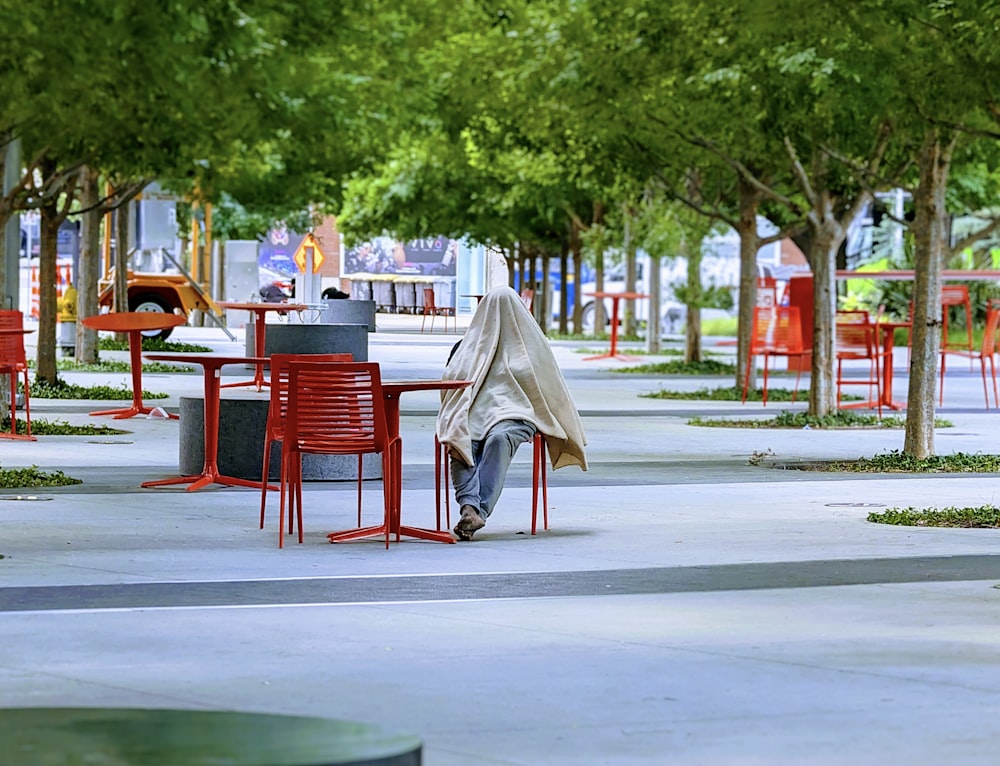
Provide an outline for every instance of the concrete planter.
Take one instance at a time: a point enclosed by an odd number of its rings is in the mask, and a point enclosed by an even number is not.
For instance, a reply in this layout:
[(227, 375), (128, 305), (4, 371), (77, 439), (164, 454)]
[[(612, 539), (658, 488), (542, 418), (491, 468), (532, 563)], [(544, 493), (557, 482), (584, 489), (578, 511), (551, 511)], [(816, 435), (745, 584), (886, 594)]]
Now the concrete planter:
[[(252, 480), (260, 480), (263, 460), (263, 443), (269, 401), (265, 399), (222, 398), (220, 402), (218, 465), (221, 474)], [(202, 472), (204, 460), (204, 397), (179, 397), (179, 469), (181, 475), (196, 475)], [(303, 479), (308, 480), (356, 480), (358, 463), (355, 455), (316, 455), (308, 454), (303, 456)], [(363, 479), (381, 479), (381, 459), (377, 454), (365, 455), (362, 462)], [(275, 442), (272, 446), (269, 468), (269, 479), (277, 481), (280, 475), (280, 442)]]
[(371, 300), (339, 299), (341, 300), (328, 300), (322, 301), (325, 307), (322, 319), (324, 323), (335, 324), (365, 324), (369, 332), (376, 332), (375, 319), (375, 302)]
[[(351, 353), (354, 361), (368, 361), (368, 325), (356, 323), (324, 324), (270, 324), (266, 326), (264, 356), (279, 353), (322, 354), (331, 353)], [(246, 328), (246, 352), (248, 356), (254, 356), (255, 342), (255, 327), (249, 324)]]

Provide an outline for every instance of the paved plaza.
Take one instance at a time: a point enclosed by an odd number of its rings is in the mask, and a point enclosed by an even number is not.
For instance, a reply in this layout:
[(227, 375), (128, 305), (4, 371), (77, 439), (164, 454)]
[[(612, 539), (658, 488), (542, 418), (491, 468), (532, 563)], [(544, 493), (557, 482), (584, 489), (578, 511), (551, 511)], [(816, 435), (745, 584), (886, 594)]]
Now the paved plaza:
[[(379, 540), (330, 545), (325, 534), (356, 524), (353, 482), (309, 482), (304, 499), (305, 542), (277, 548), (277, 501), (272, 496), (265, 530), (258, 529), (259, 492), (216, 486), (190, 494), (182, 487), (142, 490), (139, 483), (178, 472), (178, 422), (159, 418), (90, 418), (97, 402), (32, 400), (33, 418), (119, 425), (130, 433), (110, 437), (44, 436), (32, 443), (0, 441), (0, 466), (61, 470), (84, 483), (66, 488), (0, 491), (0, 705), (173, 708), (300, 714), (362, 721), (420, 737), (426, 766), (869, 764), (995, 764), (1000, 722), (1000, 531), (894, 527), (866, 522), (871, 509), (996, 504), (1000, 490), (996, 475), (845, 475), (796, 470), (798, 464), (902, 449), (902, 430), (771, 430), (698, 428), (687, 423), (693, 417), (775, 414), (792, 406), (640, 398), (656, 389), (731, 385), (731, 380), (621, 376), (618, 361), (583, 361), (602, 343), (553, 342), (587, 432), (590, 469), (550, 471), (550, 530), (530, 535), (531, 450), (518, 453), (497, 510), (473, 542), (448, 545), (407, 539), (386, 549)], [(433, 527), (435, 392), (403, 395), (403, 523)], [(420, 317), (380, 315), (368, 350), (387, 378), (437, 377), (457, 334), (419, 332)], [(980, 373), (951, 362), (942, 416), (955, 424), (936, 434), (937, 452), (998, 453), (998, 412), (984, 410)], [(201, 394), (201, 371), (144, 375), (144, 389), (171, 395), (156, 404), (177, 412), (179, 396)], [(236, 355), (246, 350), (216, 329), (180, 328), (172, 338)], [(380, 512), (381, 483), (366, 483), (365, 511), (372, 524)], [(72, 382), (120, 384), (129, 376), (78, 374)], [(905, 398), (905, 354), (896, 355), (896, 399)], [(250, 389), (226, 389), (225, 396), (267, 397)], [(224, 376), (246, 376), (244, 369), (225, 368)]]

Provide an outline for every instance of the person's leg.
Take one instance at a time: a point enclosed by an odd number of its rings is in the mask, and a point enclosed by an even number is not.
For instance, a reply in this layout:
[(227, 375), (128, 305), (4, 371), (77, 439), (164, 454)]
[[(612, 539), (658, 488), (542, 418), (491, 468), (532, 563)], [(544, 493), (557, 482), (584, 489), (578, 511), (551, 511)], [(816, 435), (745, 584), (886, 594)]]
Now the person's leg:
[(474, 440), (471, 442), (473, 465), (468, 467), (461, 459), (453, 457), (450, 462), (452, 479), (456, 495), (456, 499), (460, 507), (460, 518), (453, 530), (460, 540), (471, 541), (474, 533), (485, 525), (485, 520), (479, 511), (480, 501), (479, 464), (482, 456), (483, 442)]
[(473, 465), (468, 467), (460, 458), (450, 457), (450, 470), (456, 499), (460, 507), (468, 505), (474, 507), (478, 513), (480, 493), (479, 475), (477, 467), (481, 457), (483, 442), (474, 440), (471, 442)]
[(480, 455), (477, 460), (479, 491), (479, 504), (477, 510), (484, 519), (488, 518), (501, 494), (512, 458), (520, 445), (532, 439), (536, 431), (534, 425), (526, 421), (514, 420), (506, 420), (498, 423), (488, 432), (483, 442)]

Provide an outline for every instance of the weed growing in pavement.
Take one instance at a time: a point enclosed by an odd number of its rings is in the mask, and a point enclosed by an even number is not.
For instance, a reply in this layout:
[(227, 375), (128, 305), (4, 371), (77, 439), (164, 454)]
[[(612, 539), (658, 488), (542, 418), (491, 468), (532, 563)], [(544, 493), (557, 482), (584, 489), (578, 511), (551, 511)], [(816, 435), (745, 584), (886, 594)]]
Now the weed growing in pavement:
[(775, 456), (775, 453), (768, 447), (765, 451), (754, 451), (748, 460), (748, 464), (754, 466), (760, 466), (766, 458)]

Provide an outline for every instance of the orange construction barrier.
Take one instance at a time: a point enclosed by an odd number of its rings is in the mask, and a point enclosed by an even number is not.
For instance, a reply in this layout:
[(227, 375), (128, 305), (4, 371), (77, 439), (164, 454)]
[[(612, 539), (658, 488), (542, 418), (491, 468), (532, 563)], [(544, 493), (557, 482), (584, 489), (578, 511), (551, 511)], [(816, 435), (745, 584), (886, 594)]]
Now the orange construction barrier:
[[(66, 290), (72, 283), (72, 262), (56, 263), (56, 296), (57, 300), (63, 296)], [(30, 316), (36, 320), (39, 316), (39, 279), (38, 266), (32, 266), (30, 272)]]

